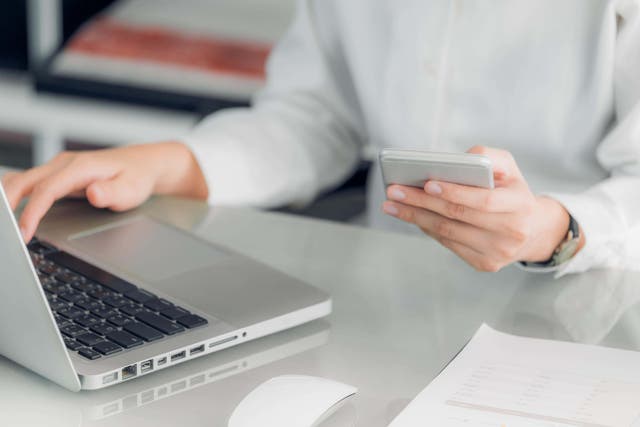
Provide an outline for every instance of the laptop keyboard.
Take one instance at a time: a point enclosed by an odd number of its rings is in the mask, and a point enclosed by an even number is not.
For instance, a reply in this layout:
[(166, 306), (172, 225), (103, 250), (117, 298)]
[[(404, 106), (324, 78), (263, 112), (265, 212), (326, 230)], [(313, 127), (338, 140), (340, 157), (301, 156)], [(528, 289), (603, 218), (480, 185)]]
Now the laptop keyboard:
[(208, 324), (207, 320), (193, 313), (73, 256), (34, 239), (28, 246), (32, 260), (52, 311), (67, 348), (90, 360), (94, 360), (153, 342), (167, 336), (171, 336)]

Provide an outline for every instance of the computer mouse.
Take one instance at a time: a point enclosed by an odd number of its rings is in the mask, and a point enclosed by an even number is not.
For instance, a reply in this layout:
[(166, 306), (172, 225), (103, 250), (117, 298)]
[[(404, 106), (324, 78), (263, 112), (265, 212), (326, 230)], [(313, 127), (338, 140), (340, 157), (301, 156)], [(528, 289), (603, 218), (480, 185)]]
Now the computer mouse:
[(273, 378), (261, 384), (247, 395), (236, 408), (229, 419), (228, 427), (315, 427), (326, 419), (358, 391), (355, 387), (335, 381), (319, 377), (296, 375), (286, 375)]

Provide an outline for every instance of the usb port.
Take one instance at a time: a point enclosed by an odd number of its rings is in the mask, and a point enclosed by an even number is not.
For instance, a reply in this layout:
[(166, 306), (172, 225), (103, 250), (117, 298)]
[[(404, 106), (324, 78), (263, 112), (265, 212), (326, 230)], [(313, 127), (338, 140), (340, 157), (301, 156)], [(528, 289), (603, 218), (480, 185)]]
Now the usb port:
[(191, 356), (204, 352), (205, 348), (204, 344), (203, 344), (196, 347), (190, 349), (190, 354)]
[(154, 369), (153, 359), (151, 359), (141, 363), (140, 367), (140, 371), (141, 373), (145, 373), (150, 371)]
[(186, 354), (186, 351), (183, 350), (183, 351), (176, 353), (172, 354), (171, 357), (171, 362), (174, 362), (181, 359), (185, 358)]
[(137, 374), (137, 365), (133, 364), (122, 369), (122, 380), (125, 380), (136, 376)]
[(165, 356), (166, 357), (162, 357), (157, 360), (157, 365), (160, 366), (165, 365), (167, 361), (167, 357)]

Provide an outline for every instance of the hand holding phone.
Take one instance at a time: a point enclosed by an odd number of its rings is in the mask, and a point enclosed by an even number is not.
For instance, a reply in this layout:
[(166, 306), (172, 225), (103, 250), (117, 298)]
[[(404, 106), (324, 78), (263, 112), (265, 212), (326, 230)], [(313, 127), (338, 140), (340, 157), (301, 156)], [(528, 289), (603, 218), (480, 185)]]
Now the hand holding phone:
[(389, 149), (383, 151), (380, 157), (387, 198), (382, 207), (385, 213), (406, 222), (411, 223), (449, 249), (480, 271), (496, 271), (515, 261), (542, 262), (547, 261), (568, 234), (569, 214), (562, 204), (551, 198), (533, 194), (512, 155), (508, 151), (487, 147), (477, 146), (470, 149), (468, 154), (437, 153)]

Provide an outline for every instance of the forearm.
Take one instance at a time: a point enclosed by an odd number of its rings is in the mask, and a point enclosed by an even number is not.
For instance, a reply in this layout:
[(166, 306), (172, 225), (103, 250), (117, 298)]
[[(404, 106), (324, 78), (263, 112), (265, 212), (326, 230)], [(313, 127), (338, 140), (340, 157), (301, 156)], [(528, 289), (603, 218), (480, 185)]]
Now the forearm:
[(188, 146), (183, 143), (175, 141), (171, 141), (147, 145), (146, 148), (148, 152), (150, 162), (154, 162), (159, 166), (158, 173), (158, 177), (153, 192), (157, 194), (178, 196), (201, 199), (207, 199), (209, 194), (209, 189), (199, 164), (195, 156)]

